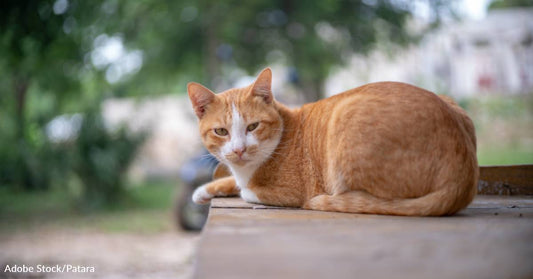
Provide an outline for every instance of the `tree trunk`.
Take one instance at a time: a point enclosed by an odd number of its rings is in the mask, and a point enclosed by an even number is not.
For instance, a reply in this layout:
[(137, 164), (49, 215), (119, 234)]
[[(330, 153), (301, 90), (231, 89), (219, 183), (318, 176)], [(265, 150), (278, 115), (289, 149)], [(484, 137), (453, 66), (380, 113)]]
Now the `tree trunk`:
[(219, 62), (216, 53), (218, 42), (217, 34), (216, 30), (217, 26), (217, 10), (216, 12), (217, 5), (212, 3), (207, 3), (207, 1), (203, 1), (203, 10), (205, 10), (207, 15), (203, 27), (203, 34), (205, 41), (203, 52), (205, 69), (205, 81), (207, 82), (206, 86), (212, 90), (216, 90), (217, 82), (217, 78), (219, 75)]
[(15, 115), (16, 131), (15, 138), (16, 142), (15, 151), (17, 154), (16, 167), (14, 168), (16, 172), (14, 176), (16, 180), (16, 184), (23, 189), (33, 189), (34, 186), (31, 180), (26, 158), (27, 147), (26, 138), (26, 125), (25, 112), (27, 96), (27, 91), (29, 83), (28, 79), (22, 76), (14, 75), (13, 80), (13, 90), (15, 105)]
[(27, 92), (28, 87), (29, 83), (25, 77), (14, 77), (14, 90), (16, 107), (15, 110), (15, 114), (17, 126), (17, 133), (16, 135), (18, 140), (21, 140), (25, 138), (25, 111)]

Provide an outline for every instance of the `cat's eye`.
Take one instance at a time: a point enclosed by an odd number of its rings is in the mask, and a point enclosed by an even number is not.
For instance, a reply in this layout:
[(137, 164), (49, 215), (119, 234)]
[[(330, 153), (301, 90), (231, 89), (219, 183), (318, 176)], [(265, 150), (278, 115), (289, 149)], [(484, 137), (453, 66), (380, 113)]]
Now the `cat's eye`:
[(247, 126), (247, 131), (251, 132), (252, 131), (256, 129), (258, 127), (259, 123), (260, 122), (257, 122), (253, 123)]
[(216, 134), (220, 136), (224, 136), (228, 135), (228, 133), (227, 129), (223, 128), (215, 128), (214, 130), (215, 134)]

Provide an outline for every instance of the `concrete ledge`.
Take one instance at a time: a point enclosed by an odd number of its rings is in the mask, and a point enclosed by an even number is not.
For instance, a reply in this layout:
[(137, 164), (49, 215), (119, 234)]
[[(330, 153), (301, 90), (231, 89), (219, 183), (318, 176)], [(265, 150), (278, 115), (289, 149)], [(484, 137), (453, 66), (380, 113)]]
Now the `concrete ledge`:
[(472, 204), (458, 215), (450, 217), (401, 217), (323, 212), (280, 208), (249, 204), (238, 198), (218, 198), (213, 200), (207, 224), (204, 230), (197, 255), (194, 278), (441, 278), (533, 278), (533, 196), (478, 196)]

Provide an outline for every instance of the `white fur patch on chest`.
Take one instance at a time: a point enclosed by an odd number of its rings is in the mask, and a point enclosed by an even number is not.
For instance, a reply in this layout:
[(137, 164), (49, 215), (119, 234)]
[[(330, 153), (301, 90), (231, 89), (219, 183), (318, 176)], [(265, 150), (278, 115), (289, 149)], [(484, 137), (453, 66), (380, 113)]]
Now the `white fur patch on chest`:
[(233, 167), (230, 167), (234, 177), (237, 185), (240, 190), (240, 194), (241, 198), (248, 202), (255, 203), (260, 203), (260, 202), (256, 194), (247, 187), (249, 182), (253, 175), (257, 167), (253, 167), (249, 166), (251, 167), (241, 168), (237, 169)]
[(251, 166), (239, 168), (232, 167), (230, 166), (231, 171), (235, 179), (237, 185), (240, 190), (240, 194), (243, 199), (248, 202), (254, 203), (258, 203), (260, 202), (256, 194), (247, 187), (250, 180), (255, 172), (257, 168), (256, 166)]
[(256, 169), (255, 167), (241, 168), (238, 169), (234, 167), (231, 167), (232, 172), (236, 181), (237, 185), (240, 189), (242, 189), (246, 188)]
[(249, 189), (245, 188), (243, 189), (241, 189), (240, 196), (241, 194), (241, 198), (247, 202), (254, 203), (260, 203), (260, 201), (255, 193)]

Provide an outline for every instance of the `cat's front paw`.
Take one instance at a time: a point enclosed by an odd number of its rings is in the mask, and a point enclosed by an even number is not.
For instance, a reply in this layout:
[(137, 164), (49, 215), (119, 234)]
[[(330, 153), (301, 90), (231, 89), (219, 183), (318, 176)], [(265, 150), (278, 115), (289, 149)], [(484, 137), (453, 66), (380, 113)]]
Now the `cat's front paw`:
[(208, 193), (206, 185), (202, 185), (195, 190), (192, 196), (193, 203), (194, 202), (198, 204), (205, 204), (209, 203), (214, 196)]

